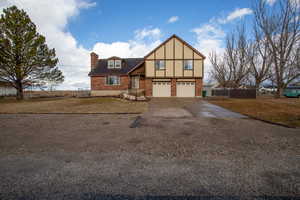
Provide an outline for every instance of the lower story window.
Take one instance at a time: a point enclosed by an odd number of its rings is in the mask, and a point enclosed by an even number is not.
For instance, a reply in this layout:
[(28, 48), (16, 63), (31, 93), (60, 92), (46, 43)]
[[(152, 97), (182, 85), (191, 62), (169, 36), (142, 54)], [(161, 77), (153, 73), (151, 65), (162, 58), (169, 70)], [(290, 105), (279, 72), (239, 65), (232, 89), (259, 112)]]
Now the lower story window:
[(106, 84), (109, 85), (120, 85), (120, 77), (118, 76), (108, 76), (106, 79)]

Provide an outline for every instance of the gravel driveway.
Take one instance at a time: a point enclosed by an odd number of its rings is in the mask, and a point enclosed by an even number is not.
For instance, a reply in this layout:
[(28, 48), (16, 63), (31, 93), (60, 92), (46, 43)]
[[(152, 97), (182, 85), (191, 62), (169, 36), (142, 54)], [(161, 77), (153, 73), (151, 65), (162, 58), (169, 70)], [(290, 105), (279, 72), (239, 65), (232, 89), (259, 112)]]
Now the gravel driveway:
[[(0, 115), (0, 199), (200, 199), (254, 199), (276, 199), (280, 198), (295, 199), (300, 196), (300, 168), (299, 129), (290, 129), (265, 123), (247, 118), (221, 118), (198, 116), (193, 113), (203, 102), (198, 99), (152, 99), (149, 104), (149, 111), (137, 119), (138, 115), (100, 115), (96, 114), (84, 115), (54, 115), (50, 114), (40, 115)], [(130, 128), (133, 122), (137, 122), (135, 128)]]

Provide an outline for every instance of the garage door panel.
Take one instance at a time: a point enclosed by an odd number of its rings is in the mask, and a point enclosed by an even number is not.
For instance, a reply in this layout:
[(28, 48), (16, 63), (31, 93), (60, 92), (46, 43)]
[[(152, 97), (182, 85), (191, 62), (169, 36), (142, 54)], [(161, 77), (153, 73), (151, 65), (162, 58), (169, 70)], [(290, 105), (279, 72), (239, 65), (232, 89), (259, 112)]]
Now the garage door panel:
[(171, 95), (171, 83), (169, 82), (153, 82), (153, 97), (170, 97)]
[(195, 97), (195, 82), (177, 82), (176, 87), (176, 91), (177, 97)]

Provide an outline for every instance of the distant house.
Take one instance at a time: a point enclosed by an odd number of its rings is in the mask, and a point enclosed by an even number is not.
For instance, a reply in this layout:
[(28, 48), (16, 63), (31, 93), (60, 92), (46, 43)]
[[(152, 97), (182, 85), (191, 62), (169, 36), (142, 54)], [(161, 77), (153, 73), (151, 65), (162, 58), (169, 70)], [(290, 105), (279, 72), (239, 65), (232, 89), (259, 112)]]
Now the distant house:
[(212, 96), (212, 90), (218, 86), (218, 84), (204, 84), (203, 89), (205, 92), (206, 90), (206, 96)]
[(300, 81), (298, 82), (296, 82), (290, 85), (291, 86), (300, 86)]
[(15, 96), (17, 92), (15, 88), (13, 87), (8, 83), (4, 81), (0, 81), (0, 96)]
[(99, 59), (97, 54), (91, 52), (91, 70), (89, 74), (91, 81), (91, 96), (106, 96), (117, 95), (128, 92), (130, 90), (143, 90), (146, 96), (151, 97), (201, 97), (202, 95), (203, 72), (205, 56), (179, 37), (175, 35), (173, 35), (144, 57), (142, 58), (120, 58), (115, 56), (105, 59)]

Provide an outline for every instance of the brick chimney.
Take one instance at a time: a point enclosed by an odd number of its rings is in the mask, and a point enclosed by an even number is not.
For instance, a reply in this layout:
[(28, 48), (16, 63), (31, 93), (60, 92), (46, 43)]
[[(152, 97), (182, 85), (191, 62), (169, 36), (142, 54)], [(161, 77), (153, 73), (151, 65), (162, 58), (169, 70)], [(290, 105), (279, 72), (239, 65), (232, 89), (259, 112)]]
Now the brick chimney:
[(91, 69), (94, 69), (96, 66), (98, 61), (98, 57), (100, 57), (95, 53), (93, 52), (90, 54), (91, 58)]

